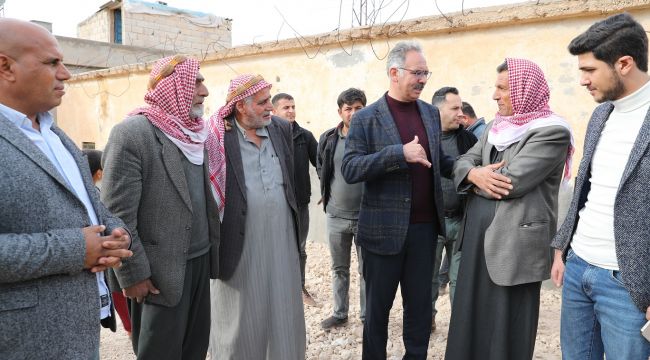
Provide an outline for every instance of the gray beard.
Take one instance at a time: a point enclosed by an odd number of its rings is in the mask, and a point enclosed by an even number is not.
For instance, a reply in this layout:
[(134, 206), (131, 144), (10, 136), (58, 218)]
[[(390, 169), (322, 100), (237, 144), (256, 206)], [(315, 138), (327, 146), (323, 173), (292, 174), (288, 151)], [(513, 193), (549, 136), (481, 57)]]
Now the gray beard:
[(195, 105), (191, 107), (190, 114), (190, 118), (195, 119), (200, 118), (204, 115), (204, 111), (202, 103), (198, 105)]

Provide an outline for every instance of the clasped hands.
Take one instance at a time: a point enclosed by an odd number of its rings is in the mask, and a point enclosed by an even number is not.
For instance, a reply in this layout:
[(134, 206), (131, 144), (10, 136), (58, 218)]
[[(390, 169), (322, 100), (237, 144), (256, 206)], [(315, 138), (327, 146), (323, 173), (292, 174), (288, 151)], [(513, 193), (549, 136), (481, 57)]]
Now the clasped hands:
[(122, 259), (130, 257), (134, 254), (129, 249), (130, 244), (130, 237), (127, 231), (122, 228), (116, 228), (108, 235), (104, 236), (100, 235), (107, 229), (104, 225), (94, 225), (83, 228), (82, 229), (86, 246), (86, 253), (84, 261), (84, 268), (89, 270), (94, 273), (121, 266)]
[(481, 190), (488, 198), (501, 199), (505, 196), (509, 195), (509, 190), (512, 190), (511, 179), (497, 172), (497, 170), (505, 166), (505, 161), (501, 161), (501, 162), (471, 169), (468, 174), (466, 180), (475, 185), (474, 191), (478, 194)]
[[(110, 235), (100, 236), (107, 228), (103, 225), (93, 225), (82, 229), (86, 243), (86, 254), (84, 268), (88, 269), (92, 272), (104, 271), (108, 268), (115, 268), (121, 266), (122, 259), (130, 257), (134, 254), (128, 249), (131, 241), (129, 234), (122, 228), (118, 228), (113, 230)], [(159, 294), (159, 290), (154, 287), (150, 279), (146, 279), (128, 288), (123, 289), (123, 294), (129, 298), (136, 299), (140, 304), (149, 293)]]

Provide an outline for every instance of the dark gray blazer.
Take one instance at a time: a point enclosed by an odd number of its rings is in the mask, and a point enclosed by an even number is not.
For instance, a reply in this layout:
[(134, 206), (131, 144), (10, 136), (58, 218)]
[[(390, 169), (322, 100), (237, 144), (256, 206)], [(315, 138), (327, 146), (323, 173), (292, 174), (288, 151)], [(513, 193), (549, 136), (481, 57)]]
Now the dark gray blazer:
[[(385, 255), (396, 254), (400, 252), (406, 239), (409, 224), (411, 208), (411, 198), (418, 194), (412, 194), (411, 181), (408, 170), (408, 165), (404, 158), (402, 142), (384, 95), (379, 100), (354, 114), (346, 141), (346, 148), (342, 163), (342, 175), (348, 183), (364, 182), (363, 194), (358, 221), (357, 244), (374, 253)], [(435, 203), (438, 219), (437, 227), (439, 234), (445, 234), (443, 201), (440, 175), (450, 177), (453, 164), (451, 157), (445, 156), (440, 147), (440, 121), (438, 109), (420, 100), (416, 102), (427, 134), (432, 166), (434, 197), (429, 200)], [(437, 241), (436, 235), (430, 241)]]
[[(500, 200), (495, 200), (495, 216), (485, 233), (484, 242), (485, 260), (490, 277), (495, 284), (502, 286), (508, 286), (541, 281), (549, 278), (552, 257), (548, 247), (555, 233), (557, 221), (558, 193), (570, 140), (570, 132), (562, 126), (549, 126), (531, 130), (518, 142), (504, 150), (503, 157), (506, 165), (498, 171), (512, 180), (513, 189)], [(476, 144), (465, 154), (460, 156), (454, 167), (454, 182), (459, 191), (466, 191), (469, 187), (464, 181), (472, 168), (490, 164), (490, 154), (494, 146), (487, 141), (488, 136), (484, 134)], [(464, 218), (459, 238), (462, 243), (464, 226), (472, 226), (472, 219)], [(485, 131), (489, 132), (494, 123), (489, 123)]]
[[(150, 277), (153, 283), (160, 291), (159, 295), (150, 294), (146, 300), (152, 303), (165, 306), (176, 306), (181, 299), (192, 225), (192, 209), (190, 196), (179, 149), (158, 129), (151, 124), (145, 116), (140, 115), (127, 118), (112, 129), (103, 157), (102, 201), (132, 229), (132, 245), (133, 257), (125, 260), (122, 266), (114, 271), (120, 288), (126, 288)], [(204, 179), (210, 241), (211, 278), (216, 278), (218, 266), (219, 230), (218, 210), (210, 189), (206, 152), (204, 168)]]
[[(91, 224), (84, 205), (44, 153), (12, 123), (0, 114), (0, 359), (89, 359), (99, 345), (100, 320), (99, 296), (96, 275), (84, 270), (85, 242), (81, 229)], [(106, 234), (119, 227), (125, 227), (121, 220), (111, 215), (101, 203), (91, 177), (87, 159), (67, 136), (54, 125), (51, 129), (57, 134), (76, 162), (100, 224), (107, 225)]]
[[(228, 280), (233, 274), (240, 260), (245, 239), (245, 229), (247, 206), (245, 181), (239, 142), (236, 125), (233, 124), (233, 129), (225, 132), (224, 141), (226, 160), (226, 201), (221, 231), (221, 238), (219, 264), (219, 279)], [(293, 151), (292, 133), (290, 123), (283, 119), (273, 116), (271, 124), (267, 127), (270, 139), (279, 158), (283, 176), (286, 199), (292, 211), (296, 233), (299, 234), (299, 227), (297, 213), (297, 208), (294, 188)], [(298, 251), (298, 245), (296, 241), (296, 251)]]
[[(650, 202), (650, 156), (648, 155), (650, 142), (650, 112), (648, 112), (627, 162), (616, 196), (614, 206), (614, 230), (616, 254), (623, 283), (638, 308), (644, 313), (650, 305), (650, 224), (648, 210)], [(565, 259), (579, 219), (579, 212), (585, 205), (590, 188), (590, 169), (595, 149), (605, 124), (614, 106), (608, 102), (597, 107), (593, 113), (587, 128), (585, 137), (583, 155), (575, 182), (575, 188), (573, 198), (565, 220), (554, 239), (551, 246), (562, 251)]]

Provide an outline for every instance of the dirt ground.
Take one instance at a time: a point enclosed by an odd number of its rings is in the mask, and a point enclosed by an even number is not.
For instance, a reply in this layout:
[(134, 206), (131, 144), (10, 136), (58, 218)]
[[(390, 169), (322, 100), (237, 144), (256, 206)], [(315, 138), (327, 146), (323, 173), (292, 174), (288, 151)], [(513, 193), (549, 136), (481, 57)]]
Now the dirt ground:
[[(351, 271), (350, 298), (350, 320), (346, 326), (327, 332), (320, 329), (320, 322), (332, 314), (330, 263), (329, 251), (326, 244), (308, 242), (307, 247), (308, 258), (307, 263), (306, 286), (322, 307), (305, 307), (305, 313), (307, 329), (307, 349), (306, 358), (315, 360), (336, 359), (346, 360), (361, 359), (362, 325), (359, 319), (358, 278), (356, 271)], [(540, 316), (534, 359), (541, 360), (553, 360), (561, 358), (559, 340), (560, 291), (546, 283), (542, 286)], [(128, 336), (119, 323), (116, 334), (102, 328), (100, 353), (102, 360), (135, 359)], [(428, 359), (443, 359), (446, 343), (450, 312), (450, 304), (448, 292), (438, 299), (437, 331), (430, 336)], [(391, 313), (389, 327), (388, 359), (393, 360), (401, 359), (404, 349), (401, 337), (402, 331), (402, 311), (401, 298), (398, 291)], [(356, 260), (351, 268), (356, 270)]]

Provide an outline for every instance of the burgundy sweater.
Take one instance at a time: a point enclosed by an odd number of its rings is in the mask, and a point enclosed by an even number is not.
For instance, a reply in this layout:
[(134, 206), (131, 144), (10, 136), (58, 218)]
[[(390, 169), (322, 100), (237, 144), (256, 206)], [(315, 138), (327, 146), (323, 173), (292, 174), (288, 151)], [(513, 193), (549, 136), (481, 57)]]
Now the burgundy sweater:
[[(436, 222), (436, 214), (434, 202), (433, 174), (431, 169), (419, 163), (408, 163), (411, 180), (411, 207), (410, 224)], [(424, 149), (426, 153), (428, 161), (431, 162), (431, 155), (426, 131), (416, 101), (412, 102), (403, 102), (393, 99), (386, 93), (385, 97), (387, 101), (389, 110), (393, 118), (403, 144), (411, 142), (417, 134), (419, 142)]]

